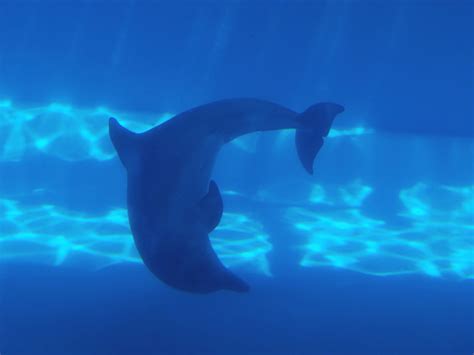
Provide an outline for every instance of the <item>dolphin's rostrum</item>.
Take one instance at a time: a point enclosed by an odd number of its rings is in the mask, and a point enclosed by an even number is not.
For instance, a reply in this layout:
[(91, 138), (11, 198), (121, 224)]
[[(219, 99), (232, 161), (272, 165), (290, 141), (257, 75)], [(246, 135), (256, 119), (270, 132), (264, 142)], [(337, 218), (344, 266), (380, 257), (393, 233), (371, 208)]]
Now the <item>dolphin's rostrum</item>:
[(223, 203), (217, 184), (210, 179), (216, 156), (224, 144), (244, 134), (259, 131), (287, 129), (296, 129), (295, 141), (298, 154), (304, 168), (312, 175), (313, 169), (313, 160), (323, 144), (323, 137), (327, 136), (335, 116), (343, 111), (343, 106), (331, 103), (321, 103), (312, 106), (300, 114), (274, 103), (255, 99), (230, 99), (215, 102), (197, 107), (177, 115), (164, 123), (141, 134), (134, 133), (121, 126), (114, 117), (109, 119), (109, 134), (120, 159), (126, 169), (128, 181), (127, 198), (129, 222), (136, 246), (146, 266), (161, 280), (172, 287), (190, 292), (207, 293), (223, 289), (241, 292), (248, 291), (249, 286), (222, 264), (211, 246), (208, 235), (219, 224), (223, 210)]

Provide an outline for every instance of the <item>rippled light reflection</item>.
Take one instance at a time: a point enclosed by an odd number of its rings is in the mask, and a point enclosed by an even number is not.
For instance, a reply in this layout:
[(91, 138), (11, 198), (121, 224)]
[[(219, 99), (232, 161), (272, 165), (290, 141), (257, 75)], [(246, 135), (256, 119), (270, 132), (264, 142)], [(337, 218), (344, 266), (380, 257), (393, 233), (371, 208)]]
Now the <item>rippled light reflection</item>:
[[(365, 198), (373, 191), (370, 187), (357, 182), (349, 188), (340, 188), (330, 193), (321, 186), (315, 186), (310, 199), (314, 204), (314, 208), (288, 208), (286, 218), (292, 223), (296, 231), (307, 240), (302, 247), (304, 255), (300, 263), (304, 267), (321, 266), (332, 266), (374, 275), (390, 275), (419, 273), (437, 277), (454, 275), (461, 278), (474, 278), (474, 186), (457, 187), (447, 186), (436, 186), (419, 183), (410, 188), (400, 191), (399, 197), (404, 209), (398, 213), (405, 223), (393, 225), (388, 221), (371, 217), (364, 213), (362, 208)], [(340, 206), (334, 210), (318, 210), (316, 206), (326, 204)]]
[[(303, 240), (301, 247), (303, 257), (300, 263), (304, 267), (327, 266), (342, 268), (373, 275), (391, 275), (420, 273), (436, 277), (455, 275), (461, 278), (474, 278), (474, 186), (443, 186), (421, 182), (397, 192), (401, 208), (396, 217), (402, 220), (394, 223), (392, 215), (385, 219), (371, 215), (367, 210), (365, 201), (377, 191), (360, 179), (337, 188), (316, 184), (308, 185), (308, 195), (294, 207), (287, 208), (293, 201), (279, 201), (276, 193), (260, 191), (253, 197), (267, 203), (275, 200), (275, 222), (289, 223)], [(140, 263), (129, 229), (125, 209), (114, 209), (103, 215), (85, 215), (50, 205), (28, 206), (13, 200), (0, 199), (0, 249), (1, 261), (44, 262), (57, 265), (78, 261), (83, 265), (88, 262), (96, 266), (125, 262)], [(67, 161), (93, 159), (101, 161), (115, 158), (115, 153), (108, 138), (107, 119), (111, 115), (120, 118), (121, 123), (133, 131), (142, 132), (170, 118), (173, 114), (151, 115), (134, 115), (114, 112), (108, 108), (82, 109), (58, 103), (34, 108), (16, 108), (9, 100), (0, 101), (0, 161), (21, 161), (26, 155), (39, 152)], [(211, 235), (212, 244), (225, 264), (230, 267), (250, 267), (266, 275), (271, 275), (267, 257), (272, 248), (271, 239), (265, 232), (263, 221), (256, 221), (243, 214), (225, 213), (220, 225)], [(328, 138), (356, 138), (374, 133), (370, 128), (357, 127), (349, 129), (332, 129)], [(255, 136), (247, 136), (234, 141), (235, 145), (250, 152), (256, 145)], [(292, 131), (286, 130), (277, 135), (276, 145), (292, 137)], [(245, 197), (240, 191), (226, 191), (225, 195)], [(289, 238), (288, 246), (295, 242)]]
[[(32, 108), (20, 108), (13, 105), (11, 101), (3, 100), (0, 104), (0, 160), (9, 161), (19, 161), (28, 153), (37, 152), (45, 153), (67, 161), (93, 159), (101, 161), (115, 158), (115, 152), (109, 140), (108, 133), (107, 119), (111, 116), (117, 117), (124, 126), (136, 132), (143, 132), (173, 117), (172, 113), (165, 113), (157, 115), (140, 115), (116, 112), (104, 107), (89, 109), (76, 108), (69, 105), (54, 103), (44, 106)], [(331, 130), (330, 137), (348, 136), (358, 136), (373, 132), (360, 126), (352, 129), (340, 130), (335, 129)], [(231, 142), (245, 151), (254, 151), (256, 135), (247, 135)], [(280, 137), (286, 138), (292, 131), (282, 131)]]
[(22, 159), (27, 153), (40, 152), (68, 161), (73, 161), (89, 159), (102, 160), (107, 160), (115, 157), (115, 152), (109, 140), (107, 120), (111, 116), (119, 117), (122, 124), (133, 131), (142, 132), (174, 116), (169, 113), (158, 115), (143, 116), (118, 113), (103, 107), (92, 109), (81, 109), (58, 103), (52, 103), (46, 106), (22, 109), (14, 106), (10, 101), (0, 101), (0, 160), (9, 161), (17, 161)]
[[(112, 264), (126, 262), (141, 263), (129, 230), (127, 214), (125, 209), (114, 209), (103, 215), (93, 216), (64, 210), (52, 205), (43, 205), (35, 207), (29, 207), (12, 200), (0, 199), (0, 249), (1, 261), (42, 262), (55, 265), (61, 265), (67, 262), (73, 263), (78, 260), (83, 266), (86, 262), (95, 267), (101, 267)], [(262, 225), (242, 214), (232, 213), (224, 213), (220, 226), (212, 234), (211, 241), (215, 250), (225, 265), (232, 268), (239, 267), (247, 267), (270, 276), (266, 255), (271, 249), (268, 236), (264, 231)]]

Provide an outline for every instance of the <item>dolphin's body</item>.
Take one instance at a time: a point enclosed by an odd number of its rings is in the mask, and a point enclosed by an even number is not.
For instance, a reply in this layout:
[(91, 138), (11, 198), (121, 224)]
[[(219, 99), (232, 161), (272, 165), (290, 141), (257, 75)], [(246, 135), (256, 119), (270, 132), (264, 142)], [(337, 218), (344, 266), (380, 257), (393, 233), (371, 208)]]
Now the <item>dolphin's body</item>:
[(306, 170), (311, 173), (313, 161), (323, 142), (323, 137), (327, 136), (334, 117), (344, 109), (339, 105), (328, 103), (314, 105), (301, 114), (270, 102), (253, 99), (230, 99), (203, 105), (182, 113), (160, 125), (141, 134), (132, 133), (123, 127), (112, 117), (109, 122), (109, 134), (121, 160), (127, 171), (128, 183), (127, 199), (129, 220), (136, 246), (146, 266), (161, 280), (174, 288), (197, 293), (207, 293), (223, 289), (245, 292), (249, 289), (248, 285), (224, 266), (218, 258), (211, 246), (208, 235), (219, 223), (223, 212), (223, 202), (216, 183), (210, 179), (216, 156), (224, 144), (240, 136), (251, 132), (294, 128), (296, 132), (296, 144), (299, 156)]

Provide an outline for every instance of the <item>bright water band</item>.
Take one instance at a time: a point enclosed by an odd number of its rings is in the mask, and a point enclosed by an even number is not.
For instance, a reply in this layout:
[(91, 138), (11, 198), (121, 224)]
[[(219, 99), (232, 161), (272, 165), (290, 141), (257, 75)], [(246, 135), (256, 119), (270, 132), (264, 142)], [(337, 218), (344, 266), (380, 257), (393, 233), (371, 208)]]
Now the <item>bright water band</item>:
[[(116, 116), (121, 118), (121, 123), (127, 128), (135, 132), (143, 132), (174, 117), (172, 113), (154, 114), (150, 115), (122, 113), (103, 107), (88, 110), (57, 103), (52, 103), (46, 106), (31, 108), (18, 108), (10, 100), (1, 100), (0, 108), (0, 160), (7, 161), (18, 161), (25, 155), (33, 151), (42, 152), (69, 161), (92, 159), (101, 161), (113, 159), (116, 155), (108, 136), (108, 129), (104, 117)], [(373, 131), (362, 126), (343, 130), (331, 129), (329, 137), (349, 136), (353, 137), (373, 133)], [(251, 143), (247, 137), (237, 139), (232, 142), (245, 150), (251, 149)], [(284, 140), (290, 131), (283, 131), (278, 133)]]
[[(398, 197), (401, 207), (397, 214), (405, 222), (404, 227), (394, 226), (389, 221), (371, 216), (364, 211), (365, 200), (376, 191), (361, 178), (350, 183), (336, 188), (315, 183), (307, 187), (307, 198), (303, 207), (280, 208), (277, 218), (295, 230), (294, 243), (302, 252), (301, 265), (305, 267), (330, 266), (375, 275), (390, 275), (419, 273), (437, 277), (474, 278), (473, 242), (474, 228), (474, 185), (451, 186), (420, 181), (399, 191)], [(128, 262), (141, 263), (131, 239), (125, 209), (114, 209), (103, 215), (87, 215), (50, 205), (28, 206), (12, 199), (1, 199), (0, 204), (0, 250), (3, 262), (21, 261), (50, 263), (57, 266), (70, 262), (77, 266), (103, 267), (110, 264)], [(116, 158), (107, 136), (105, 118), (115, 112), (104, 108), (85, 110), (57, 103), (35, 108), (18, 108), (8, 101), (0, 101), (0, 157), (3, 162), (20, 160), (29, 154), (41, 152), (68, 161), (91, 159), (106, 160)], [(210, 235), (213, 246), (226, 266), (233, 268), (242, 266), (266, 275), (272, 275), (267, 255), (272, 249), (271, 238), (263, 223), (240, 212), (227, 211), (224, 215), (221, 225)], [(143, 131), (170, 118), (171, 114), (157, 115), (147, 120), (140, 115), (124, 115), (123, 123), (130, 129)], [(329, 137), (345, 139), (362, 138), (373, 131), (362, 127), (342, 130), (332, 129)], [(252, 150), (251, 136), (235, 140), (233, 144), (245, 150)], [(338, 206), (337, 212), (318, 209), (323, 206)], [(280, 132), (278, 138), (284, 141), (290, 138), (287, 132)], [(242, 193), (223, 191), (224, 198)], [(453, 201), (450, 205), (442, 204), (445, 200)]]

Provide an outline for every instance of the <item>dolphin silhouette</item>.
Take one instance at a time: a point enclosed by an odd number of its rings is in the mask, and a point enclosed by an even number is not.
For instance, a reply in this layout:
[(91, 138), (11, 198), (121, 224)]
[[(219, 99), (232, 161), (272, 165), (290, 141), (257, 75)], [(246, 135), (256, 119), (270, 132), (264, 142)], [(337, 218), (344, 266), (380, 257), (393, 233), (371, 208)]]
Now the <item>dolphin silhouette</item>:
[(141, 134), (134, 133), (121, 126), (115, 118), (109, 118), (109, 134), (118, 155), (127, 172), (127, 201), (129, 222), (136, 246), (143, 261), (152, 273), (165, 283), (177, 289), (197, 293), (208, 293), (223, 289), (244, 292), (249, 290), (247, 283), (234, 274), (221, 263), (210, 243), (208, 235), (219, 224), (223, 211), (223, 203), (217, 184), (210, 179), (217, 154), (224, 144), (244, 134), (259, 131), (287, 129), (296, 129), (295, 141), (298, 155), (304, 168), (312, 175), (313, 161), (323, 144), (323, 137), (328, 135), (333, 119), (344, 110), (342, 106), (332, 103), (320, 103), (312, 106), (300, 114), (277, 104), (261, 100), (244, 98), (218, 101), (200, 106), (181, 113), (167, 121)]

